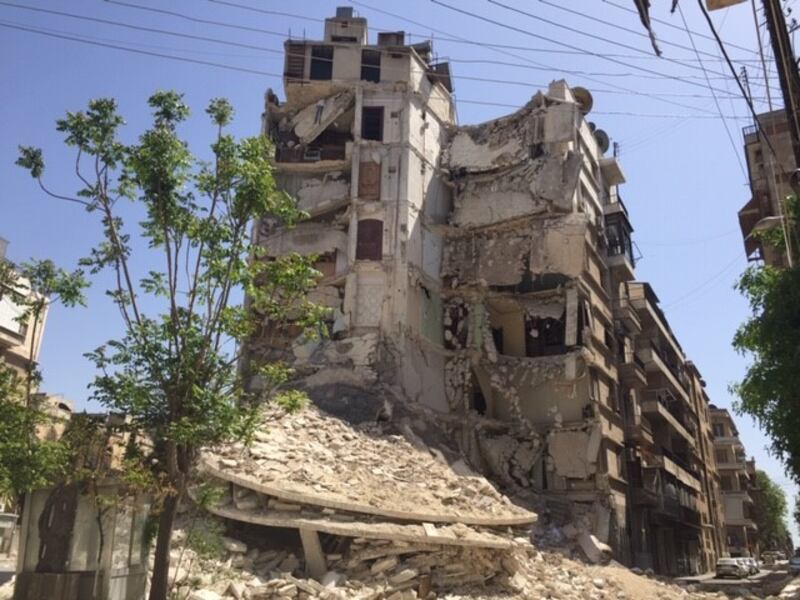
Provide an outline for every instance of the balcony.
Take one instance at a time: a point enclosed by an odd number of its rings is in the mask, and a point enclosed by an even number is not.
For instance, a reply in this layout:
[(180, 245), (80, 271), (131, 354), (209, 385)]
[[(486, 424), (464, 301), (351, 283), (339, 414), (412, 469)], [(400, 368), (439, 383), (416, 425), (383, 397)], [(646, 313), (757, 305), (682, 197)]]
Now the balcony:
[(747, 466), (745, 457), (737, 458), (735, 456), (732, 460), (729, 458), (721, 462), (717, 460), (717, 470), (734, 470), (741, 471), (746, 473)]
[(625, 436), (626, 440), (631, 440), (639, 442), (645, 442), (651, 445), (654, 443), (652, 428), (648, 420), (644, 417), (639, 417), (636, 422), (625, 424)]
[(660, 374), (670, 385), (674, 394), (678, 395), (689, 407), (690, 401), (687, 390), (682, 381), (681, 373), (676, 367), (669, 364), (660, 349), (651, 341), (648, 346), (637, 351), (638, 356), (644, 364), (647, 372)]
[(694, 435), (694, 427), (683, 418), (680, 414), (673, 410), (667, 402), (661, 390), (654, 390), (643, 393), (642, 412), (655, 424), (661, 423), (666, 424), (670, 427), (688, 443), (692, 449), (696, 447)]
[(600, 158), (598, 162), (605, 181), (609, 186), (613, 186), (621, 184), (625, 182), (625, 177), (619, 162), (616, 157), (613, 156)]
[(623, 322), (629, 331), (634, 332), (641, 332), (642, 328), (641, 321), (635, 308), (629, 299), (625, 298), (615, 298), (612, 303), (613, 315), (614, 319)]
[(737, 436), (714, 436), (714, 444), (721, 446), (732, 446), (743, 451), (744, 447), (739, 437)]
[(635, 353), (630, 352), (622, 359), (618, 365), (618, 371), (620, 379), (623, 383), (633, 388), (643, 387), (647, 385), (647, 376), (645, 370), (644, 364)]
[(624, 211), (620, 210), (614, 211), (614, 203), (605, 208), (605, 234), (607, 242), (607, 257), (606, 261), (609, 268), (616, 271), (622, 280), (629, 281), (635, 279), (634, 271), (636, 258), (634, 254), (634, 245), (631, 238), (632, 228)]

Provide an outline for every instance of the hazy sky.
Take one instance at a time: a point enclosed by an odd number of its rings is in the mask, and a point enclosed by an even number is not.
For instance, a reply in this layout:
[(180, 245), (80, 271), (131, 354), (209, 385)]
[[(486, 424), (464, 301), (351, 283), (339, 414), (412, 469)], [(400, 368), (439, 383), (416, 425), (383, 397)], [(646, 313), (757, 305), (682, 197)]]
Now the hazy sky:
[[(414, 42), (432, 38), (439, 60), (451, 59), (461, 124), (491, 119), (514, 109), (494, 104), (518, 106), (554, 78), (591, 89), (595, 106), (589, 118), (619, 143), (620, 159), (628, 180), (620, 192), (630, 212), (639, 251), (638, 278), (651, 282), (684, 349), (704, 375), (713, 403), (729, 408), (733, 399), (727, 387), (742, 376), (747, 361), (732, 350), (731, 337), (747, 314), (747, 304), (731, 286), (746, 266), (736, 211), (750, 198), (743, 168), (741, 128), (749, 124), (746, 106), (720, 57), (695, 0), (681, 2), (690, 29), (703, 35), (688, 36), (679, 14), (669, 15), (669, 1), (653, 2), (652, 15), (668, 23), (653, 23), (665, 57), (656, 59), (629, 0), (500, 0), (503, 4), (528, 11), (552, 23), (513, 12), (488, 0), (442, 0), (484, 18), (460, 14), (430, 0), (354, 2), (354, 6), (374, 29), (406, 30)], [(196, 149), (210, 141), (210, 128), (203, 110), (211, 97), (228, 96), (238, 112), (232, 131), (239, 136), (258, 134), (265, 90), (271, 87), (282, 97), (282, 40), (287, 36), (321, 38), (322, 20), (343, 3), (330, 0), (177, 0), (167, 3), (150, 0), (126, 0), (129, 4), (99, 0), (24, 0), (24, 5), (241, 44), (234, 46), (18, 9), (4, 2), (0, 6), (0, 176), (2, 180), (0, 236), (10, 240), (9, 257), (17, 262), (31, 257), (50, 258), (69, 268), (99, 240), (100, 229), (92, 215), (44, 196), (26, 173), (13, 165), (19, 143), (44, 147), (48, 184), (58, 191), (74, 192), (73, 155), (64, 148), (53, 123), (68, 110), (80, 110), (91, 97), (115, 96), (128, 123), (125, 134), (130, 141), (150, 122), (145, 99), (158, 88), (183, 91), (195, 114), (183, 132)], [(89, 295), (89, 309), (53, 309), (48, 322), (42, 357), (46, 391), (62, 393), (84, 408), (94, 370), (81, 355), (119, 333), (120, 320), (98, 281)], [(756, 48), (754, 20), (749, 2), (712, 14), (738, 70), (745, 66), (758, 110), (766, 110), (764, 79), (756, 53), (735, 47)], [(786, 490), (791, 506), (796, 492), (781, 464), (766, 452), (768, 441), (748, 417), (736, 417), (747, 452)], [(248, 73), (153, 55), (179, 56), (194, 61), (239, 67)], [(167, 8), (175, 14), (159, 14), (132, 8), (136, 6)], [(780, 96), (773, 68), (769, 79), (774, 100)], [(704, 77), (717, 92), (723, 123)], [(408, 16), (415, 24), (382, 13), (378, 9)], [(249, 11), (231, 4), (245, 5), (282, 14)], [(149, 54), (130, 53), (110, 46), (121, 46)], [(691, 45), (696, 44), (705, 73)], [(201, 20), (237, 25), (229, 28)]]

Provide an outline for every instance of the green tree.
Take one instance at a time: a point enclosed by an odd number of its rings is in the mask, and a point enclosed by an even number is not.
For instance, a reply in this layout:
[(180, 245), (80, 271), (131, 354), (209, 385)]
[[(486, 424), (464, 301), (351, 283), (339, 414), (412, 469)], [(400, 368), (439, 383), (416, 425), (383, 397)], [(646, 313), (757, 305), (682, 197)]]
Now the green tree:
[[(800, 482), (800, 266), (786, 269), (764, 265), (748, 267), (736, 287), (749, 300), (751, 315), (737, 330), (733, 342), (735, 349), (752, 360), (743, 379), (731, 388), (739, 398), (735, 406), (737, 412), (752, 415), (771, 438), (771, 449), (775, 455), (782, 459), (795, 481)], [(789, 216), (786, 226), (795, 247), (800, 235), (797, 200), (791, 197), (787, 202)], [(780, 250), (787, 247), (782, 233), (777, 229), (777, 235), (762, 239), (762, 243), (771, 244)]]
[(785, 493), (764, 471), (759, 469), (756, 473), (756, 489), (752, 494), (754, 501), (754, 519), (758, 528), (758, 536), (760, 544), (762, 550), (785, 550), (789, 533), (786, 521), (787, 511), (787, 502)]
[[(76, 152), (75, 168), (81, 187), (74, 196), (52, 193), (43, 181), (44, 163), (41, 150), (21, 146), (18, 161), (50, 196), (82, 205), (102, 222), (103, 238), (83, 263), (93, 273), (110, 270), (115, 285), (107, 292), (119, 308), (124, 334), (88, 354), (100, 372), (92, 385), (94, 398), (110, 408), (129, 415), (132, 428), (148, 432), (154, 444), (149, 463), (158, 486), (159, 512), (150, 600), (166, 600), (169, 588), (168, 578), (172, 532), (178, 505), (186, 496), (194, 462), (202, 447), (249, 436), (261, 404), (270, 398), (294, 407), (299, 394), (284, 389), (291, 372), (281, 365), (240, 364), (242, 342), (262, 329), (316, 332), (326, 310), (309, 302), (306, 295), (320, 275), (313, 267), (313, 258), (292, 255), (270, 261), (249, 235), (253, 222), (268, 219), (290, 226), (305, 216), (291, 197), (276, 188), (271, 161), (274, 151), (266, 137), (251, 137), (237, 141), (225, 131), (234, 113), (227, 100), (213, 99), (207, 110), (215, 129), (211, 163), (197, 160), (177, 131), (190, 113), (180, 94), (164, 90), (150, 97), (154, 123), (130, 146), (119, 138), (123, 120), (113, 99), (92, 100), (85, 111), (70, 113), (56, 125)], [(142, 215), (136, 227), (129, 229), (122, 219), (120, 205), (127, 202), (135, 204), (127, 209)], [(132, 231), (146, 248), (133, 248)], [(235, 299), (245, 293), (247, 306)]]
[(0, 497), (17, 502), (25, 492), (54, 484), (65, 474), (71, 455), (70, 445), (60, 440), (48, 439), (38, 434), (52, 425), (51, 418), (37, 405), (35, 394), (41, 381), (41, 374), (37, 361), (38, 345), (47, 309), (56, 301), (68, 307), (84, 303), (83, 289), (88, 285), (81, 270), (70, 273), (56, 267), (52, 261), (40, 260), (16, 266), (7, 261), (0, 261), (0, 298), (6, 297), (20, 311), (16, 319), (28, 341), (23, 348), (27, 359), (21, 369), (0, 360)]

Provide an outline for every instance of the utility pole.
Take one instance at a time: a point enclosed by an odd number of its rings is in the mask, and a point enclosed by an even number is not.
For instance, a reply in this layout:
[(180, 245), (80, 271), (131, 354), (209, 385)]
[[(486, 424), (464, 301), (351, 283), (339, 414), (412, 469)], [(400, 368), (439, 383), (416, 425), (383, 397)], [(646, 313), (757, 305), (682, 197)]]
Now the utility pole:
[(800, 167), (800, 104), (800, 77), (791, 44), (783, 12), (779, 0), (763, 0), (763, 4), (766, 22), (769, 31), (779, 77), (792, 144), (795, 161), (795, 168)]

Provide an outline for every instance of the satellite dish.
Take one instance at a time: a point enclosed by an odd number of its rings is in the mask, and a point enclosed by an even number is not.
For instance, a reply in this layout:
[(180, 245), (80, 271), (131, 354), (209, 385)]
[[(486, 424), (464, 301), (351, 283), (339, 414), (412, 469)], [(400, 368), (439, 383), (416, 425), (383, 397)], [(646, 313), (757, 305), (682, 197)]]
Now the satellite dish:
[(596, 124), (593, 122), (587, 122), (589, 129), (593, 134), (597, 128)]
[(594, 130), (594, 136), (597, 143), (602, 155), (609, 149), (610, 145), (610, 139), (607, 133), (600, 129)]
[(584, 114), (588, 114), (591, 110), (593, 105), (593, 98), (591, 93), (586, 88), (580, 87), (574, 87), (572, 90), (573, 96)]

